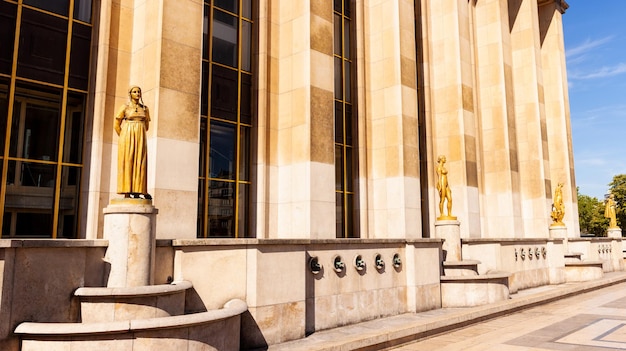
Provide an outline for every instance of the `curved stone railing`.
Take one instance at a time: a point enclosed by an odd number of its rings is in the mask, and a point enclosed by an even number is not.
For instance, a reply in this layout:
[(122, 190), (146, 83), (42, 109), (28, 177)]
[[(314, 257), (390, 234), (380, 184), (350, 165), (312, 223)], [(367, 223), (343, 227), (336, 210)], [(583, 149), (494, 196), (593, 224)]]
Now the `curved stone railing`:
[[(150, 349), (159, 350), (172, 349), (172, 344), (177, 349), (185, 350), (194, 345), (207, 345), (217, 350), (234, 351), (239, 350), (239, 342), (241, 314), (247, 310), (247, 305), (243, 300), (233, 299), (226, 303), (222, 309), (177, 316), (96, 323), (41, 323), (25, 322), (18, 325), (14, 332), (22, 339), (22, 351), (32, 351), (46, 349), (55, 344), (75, 344), (86, 350), (95, 350), (114, 346), (115, 351), (129, 351), (145, 349), (147, 344)], [(141, 338), (141, 342), (124, 342), (124, 340), (133, 340)], [(231, 336), (226, 339), (224, 335)]]

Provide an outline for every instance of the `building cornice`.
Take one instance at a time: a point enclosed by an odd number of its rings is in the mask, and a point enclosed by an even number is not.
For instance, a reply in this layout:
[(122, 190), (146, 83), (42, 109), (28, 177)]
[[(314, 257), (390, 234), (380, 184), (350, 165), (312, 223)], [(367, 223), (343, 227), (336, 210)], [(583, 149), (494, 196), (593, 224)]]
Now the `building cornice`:
[(551, 4), (554, 4), (556, 8), (557, 9), (563, 14), (569, 8), (569, 4), (564, 0), (538, 0), (538, 6), (543, 6)]

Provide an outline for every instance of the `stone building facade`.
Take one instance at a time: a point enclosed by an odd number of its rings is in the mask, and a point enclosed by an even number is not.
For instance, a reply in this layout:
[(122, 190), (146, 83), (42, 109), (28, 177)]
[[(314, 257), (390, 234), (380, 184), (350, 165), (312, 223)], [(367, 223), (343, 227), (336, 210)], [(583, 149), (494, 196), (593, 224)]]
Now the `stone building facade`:
[[(127, 101), (129, 86), (140, 85), (152, 118), (148, 136), (148, 190), (158, 211), (156, 223), (157, 255), (155, 283), (189, 279), (203, 308), (220, 308), (230, 297), (245, 300), (251, 317), (244, 322), (243, 345), (270, 344), (303, 337), (306, 333), (379, 317), (442, 307), (442, 241), (434, 229), (439, 215), (435, 171), (438, 155), (445, 155), (463, 259), (479, 259), (478, 274), (497, 269), (512, 272), (514, 279), (506, 283), (511, 292), (528, 287), (567, 281), (564, 258), (569, 240), (590, 259), (616, 261), (609, 269), (622, 269), (617, 257), (594, 253), (598, 245), (621, 245), (621, 240), (580, 241), (564, 51), (562, 17), (569, 5), (563, 0), (64, 0), (1, 0), (0, 25), (3, 40), (0, 44), (0, 117), (5, 138), (1, 152), (3, 186), (0, 191), (5, 278), (31, 261), (42, 262), (60, 246), (73, 258), (75, 275), (60, 282), (37, 306), (72, 306), (72, 302), (53, 296), (80, 286), (101, 284), (107, 272), (96, 263), (108, 244), (103, 239), (104, 210), (115, 197), (117, 136), (112, 129), (116, 110)], [(0, 337), (13, 341), (11, 330), (29, 316), (40, 321), (77, 321), (74, 312), (51, 312), (44, 315), (19, 310), (3, 317)], [(387, 271), (338, 275), (331, 270), (337, 255), (348, 265), (359, 255), (373, 267), (377, 253), (387, 261)], [(565, 229), (558, 238), (550, 235), (552, 196), (557, 183), (564, 183)], [(19, 305), (18, 277), (13, 283), (3, 283), (3, 297)], [(534, 263), (520, 262), (517, 255), (529, 246), (538, 252)], [(311, 257), (327, 268), (319, 275), (311, 275)], [(397, 253), (402, 264), (394, 270), (390, 264)], [(32, 237), (58, 240), (19, 241)], [(51, 266), (51, 277), (61, 274)]]

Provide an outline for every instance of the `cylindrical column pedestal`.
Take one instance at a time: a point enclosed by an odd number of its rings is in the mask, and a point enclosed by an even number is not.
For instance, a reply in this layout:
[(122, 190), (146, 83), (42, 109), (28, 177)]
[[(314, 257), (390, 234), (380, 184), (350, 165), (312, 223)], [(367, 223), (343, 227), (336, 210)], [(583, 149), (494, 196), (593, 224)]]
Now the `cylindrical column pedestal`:
[(607, 231), (607, 237), (614, 238), (622, 238), (622, 232), (621, 228), (608, 228)]
[(155, 236), (156, 215), (158, 211), (152, 204), (151, 200), (139, 199), (114, 199), (104, 211), (104, 230), (103, 235), (109, 242), (105, 260), (110, 263), (110, 271), (106, 287), (132, 287), (152, 285), (154, 280), (155, 252), (156, 241)]
[(565, 225), (551, 225), (549, 228), (549, 235), (551, 239), (563, 238), (567, 238), (567, 229)]
[(435, 223), (435, 234), (437, 238), (445, 239), (442, 248), (444, 252), (444, 261), (462, 261), (460, 234), (460, 222), (456, 220), (437, 220)]

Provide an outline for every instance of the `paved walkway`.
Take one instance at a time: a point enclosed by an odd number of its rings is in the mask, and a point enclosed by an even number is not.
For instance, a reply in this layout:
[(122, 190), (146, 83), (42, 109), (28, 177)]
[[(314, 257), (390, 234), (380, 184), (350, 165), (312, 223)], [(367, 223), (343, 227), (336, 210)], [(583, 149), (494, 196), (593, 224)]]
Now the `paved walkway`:
[(304, 339), (271, 346), (269, 351), (313, 351), (384, 350), (403, 351), (434, 350), (457, 351), (552, 351), (556, 350), (595, 351), (626, 350), (626, 272), (606, 273), (604, 278), (596, 281), (548, 286), (520, 291), (509, 300), (491, 305), (468, 308), (442, 309), (416, 314), (406, 314), (315, 333)]

